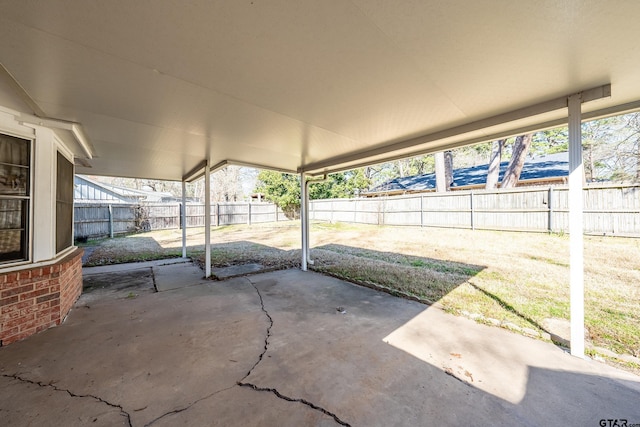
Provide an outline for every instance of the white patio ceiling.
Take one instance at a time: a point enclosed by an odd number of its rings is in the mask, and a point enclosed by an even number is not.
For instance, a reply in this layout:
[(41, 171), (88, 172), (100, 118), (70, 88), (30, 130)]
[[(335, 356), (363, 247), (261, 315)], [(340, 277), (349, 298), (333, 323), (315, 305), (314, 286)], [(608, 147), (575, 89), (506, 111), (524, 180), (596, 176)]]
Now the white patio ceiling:
[[(513, 120), (511, 112), (611, 83), (611, 96), (583, 104), (583, 112), (599, 115), (638, 107), (640, 96), (640, 32), (637, 26), (640, 10), (639, 1), (540, 0), (408, 1), (341, 0), (111, 1), (62, 0), (32, 1), (1, 1), (0, 7), (0, 75), (0, 105), (80, 124), (95, 154), (76, 168), (81, 173), (180, 180), (206, 158), (213, 164), (225, 161), (290, 171), (324, 172), (396, 156), (432, 151), (471, 140), (478, 141), (563, 121), (568, 112), (562, 108)], [(88, 157), (78, 145), (76, 155)], [(500, 115), (495, 122), (482, 120)]]

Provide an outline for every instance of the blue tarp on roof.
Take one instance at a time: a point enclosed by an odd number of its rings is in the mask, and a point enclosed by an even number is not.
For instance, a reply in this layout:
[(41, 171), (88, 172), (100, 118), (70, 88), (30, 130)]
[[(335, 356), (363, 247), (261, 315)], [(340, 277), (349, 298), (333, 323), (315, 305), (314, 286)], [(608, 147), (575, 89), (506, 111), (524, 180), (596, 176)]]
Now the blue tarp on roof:
[[(520, 181), (535, 180), (548, 178), (567, 177), (569, 172), (568, 151), (534, 158), (526, 158), (520, 177)], [(396, 178), (371, 189), (367, 193), (373, 193), (399, 191), (426, 191), (435, 189), (436, 183), (435, 173)], [(454, 169), (453, 174), (454, 181), (452, 187), (461, 187), (486, 184), (488, 164), (471, 167)], [(501, 181), (508, 165), (508, 160), (500, 163), (499, 181)]]

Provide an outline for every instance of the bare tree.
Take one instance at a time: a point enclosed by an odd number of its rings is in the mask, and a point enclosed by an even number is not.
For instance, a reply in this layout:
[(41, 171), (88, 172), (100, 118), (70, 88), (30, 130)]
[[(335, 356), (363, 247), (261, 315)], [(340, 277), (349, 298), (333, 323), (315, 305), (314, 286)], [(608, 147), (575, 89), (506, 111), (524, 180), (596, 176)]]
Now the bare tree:
[(516, 137), (513, 148), (512, 157), (506, 171), (501, 184), (501, 188), (510, 188), (515, 187), (518, 181), (532, 141), (533, 134), (527, 134)]
[(505, 139), (500, 139), (502, 140), (497, 140), (492, 143), (492, 149), (489, 163), (485, 189), (492, 189), (496, 188), (499, 180), (500, 164), (501, 163), (502, 151), (506, 141)]
[(447, 150), (447, 151), (435, 153), (435, 163), (436, 185), (436, 191), (439, 192), (450, 191), (450, 188), (453, 182), (453, 154), (451, 150)]
[(444, 158), (446, 185), (446, 190), (449, 191), (454, 182), (453, 173), (453, 153), (450, 149), (444, 152)]

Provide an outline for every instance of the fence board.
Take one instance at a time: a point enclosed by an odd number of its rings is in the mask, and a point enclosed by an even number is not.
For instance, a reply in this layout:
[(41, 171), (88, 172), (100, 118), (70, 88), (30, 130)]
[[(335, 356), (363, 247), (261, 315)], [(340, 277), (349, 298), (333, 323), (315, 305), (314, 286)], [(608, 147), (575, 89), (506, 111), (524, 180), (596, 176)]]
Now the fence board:
[[(310, 220), (357, 223), (380, 225), (404, 225), (544, 232), (568, 232), (568, 186), (558, 186), (493, 191), (456, 191), (448, 193), (430, 193), (378, 198), (316, 200), (310, 201)], [(584, 231), (588, 234), (640, 237), (640, 186), (622, 185), (587, 186), (584, 191)], [(180, 204), (133, 205), (112, 204), (114, 235), (133, 231), (180, 228)], [(211, 225), (252, 224), (289, 220), (281, 209), (270, 203), (212, 203)], [(74, 228), (76, 237), (93, 237), (108, 236), (110, 232), (109, 204), (77, 203), (75, 207), (75, 221)], [(204, 227), (204, 204), (186, 204), (186, 227)]]
[[(114, 234), (121, 234), (144, 230), (176, 229), (181, 227), (181, 204), (177, 203), (167, 204), (111, 204), (112, 220), (109, 219), (109, 204), (83, 203), (75, 203), (74, 208), (74, 236), (79, 237), (95, 238), (109, 236), (112, 222)], [(211, 224), (215, 226), (237, 224), (258, 223), (262, 223), (289, 220), (281, 209), (271, 203), (228, 203), (226, 204), (212, 204), (211, 215)], [(204, 204), (187, 204), (185, 214), (187, 227), (204, 227)]]

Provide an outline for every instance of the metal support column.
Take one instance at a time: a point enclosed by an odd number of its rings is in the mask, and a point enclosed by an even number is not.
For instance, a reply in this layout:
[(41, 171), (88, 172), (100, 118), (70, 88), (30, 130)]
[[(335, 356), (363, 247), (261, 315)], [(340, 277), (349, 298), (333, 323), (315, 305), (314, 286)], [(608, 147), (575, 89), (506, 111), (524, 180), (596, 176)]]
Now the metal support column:
[(301, 197), (300, 209), (301, 229), (302, 250), (301, 271), (307, 271), (307, 263), (309, 251), (309, 230), (308, 207), (308, 198), (306, 180), (306, 175), (303, 171), (300, 175)]
[(568, 108), (569, 118), (568, 122), (569, 138), (569, 223), (570, 245), (570, 319), (571, 323), (570, 342), (570, 349), (572, 356), (584, 358), (584, 261), (583, 254), (584, 250), (583, 243), (583, 191), (584, 169), (582, 155), (581, 126), (581, 94), (568, 97)]
[(182, 190), (182, 206), (181, 204), (182, 210), (181, 214), (182, 236), (182, 258), (186, 258), (187, 254), (186, 249), (186, 230), (187, 226), (186, 221), (186, 183), (183, 179), (181, 188)]
[(209, 159), (205, 163), (204, 187), (205, 207), (205, 277), (208, 278), (211, 274), (211, 244), (210, 240), (211, 226), (211, 211), (210, 188), (210, 174)]

